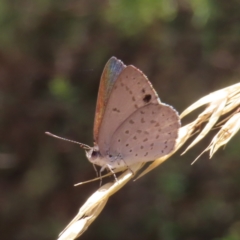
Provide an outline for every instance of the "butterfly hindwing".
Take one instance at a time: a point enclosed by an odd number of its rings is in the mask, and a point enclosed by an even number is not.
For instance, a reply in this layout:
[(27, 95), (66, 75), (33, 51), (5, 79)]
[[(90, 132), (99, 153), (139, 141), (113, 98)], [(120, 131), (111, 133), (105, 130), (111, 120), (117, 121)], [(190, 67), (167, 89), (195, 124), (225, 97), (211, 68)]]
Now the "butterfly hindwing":
[(108, 153), (114, 156), (118, 156), (118, 160), (122, 158), (129, 165), (138, 162), (145, 162), (154, 160), (171, 152), (175, 145), (176, 139), (178, 135), (178, 130), (180, 126), (180, 123), (177, 112), (170, 106), (163, 104), (149, 104), (138, 109), (127, 118), (118, 128), (115, 132), (111, 140), (111, 144), (110, 149)]

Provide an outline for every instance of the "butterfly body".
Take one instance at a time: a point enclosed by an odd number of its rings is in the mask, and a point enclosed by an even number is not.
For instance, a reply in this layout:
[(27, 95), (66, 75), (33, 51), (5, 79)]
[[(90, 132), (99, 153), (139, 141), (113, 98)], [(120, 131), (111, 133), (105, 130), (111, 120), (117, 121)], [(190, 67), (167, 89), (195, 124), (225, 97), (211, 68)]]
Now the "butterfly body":
[(93, 163), (102, 167), (115, 168), (133, 164), (139, 162), (145, 162), (152, 161), (171, 152), (174, 148), (178, 134), (178, 130), (180, 127), (180, 122), (178, 114), (172, 107), (161, 102), (156, 92), (147, 78), (141, 71), (133, 66), (126, 66), (119, 60), (113, 57), (107, 62), (101, 78), (98, 96), (94, 126), (94, 147), (86, 151), (87, 158)]
[(86, 151), (86, 155), (90, 162), (91, 162), (94, 164), (102, 167), (102, 169), (106, 169), (104, 168), (109, 167), (112, 169), (119, 167), (126, 166), (126, 165), (121, 155), (119, 154), (113, 154), (109, 152), (104, 156), (102, 155), (101, 154), (97, 146), (96, 146)]

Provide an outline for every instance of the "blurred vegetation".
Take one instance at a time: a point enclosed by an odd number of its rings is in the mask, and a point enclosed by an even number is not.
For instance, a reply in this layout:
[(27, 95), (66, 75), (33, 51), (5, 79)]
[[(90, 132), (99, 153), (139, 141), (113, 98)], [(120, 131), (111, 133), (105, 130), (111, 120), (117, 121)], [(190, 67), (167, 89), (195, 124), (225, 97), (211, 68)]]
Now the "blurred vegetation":
[[(218, 89), (240, 81), (240, 2), (235, 0), (111, 0), (107, 1), (93, 0), (71, 0), (67, 1), (43, 0), (32, 1), (28, 0), (0, 0), (0, 7), (0, 154), (0, 184), (1, 200), (0, 233), (1, 239), (15, 240), (42, 239), (55, 239), (75, 214), (80, 206), (97, 187), (99, 183), (94, 183), (76, 188), (72, 184), (95, 177), (95, 173), (85, 156), (84, 152), (75, 145), (50, 138), (44, 135), (45, 130), (56, 134), (92, 145), (92, 128), (99, 80), (105, 63), (111, 56), (115, 56), (127, 64), (133, 64), (144, 72), (150, 79), (162, 100), (172, 105), (180, 112), (197, 99)], [(129, 184), (111, 199), (101, 215), (82, 237), (82, 239), (121, 239), (208, 240), (240, 240), (240, 177), (239, 144), (239, 133), (228, 145), (224, 151), (220, 150), (211, 161), (205, 153), (195, 165), (190, 166), (191, 161), (210, 143), (210, 137), (181, 157), (177, 154), (156, 170), (137, 181)]]

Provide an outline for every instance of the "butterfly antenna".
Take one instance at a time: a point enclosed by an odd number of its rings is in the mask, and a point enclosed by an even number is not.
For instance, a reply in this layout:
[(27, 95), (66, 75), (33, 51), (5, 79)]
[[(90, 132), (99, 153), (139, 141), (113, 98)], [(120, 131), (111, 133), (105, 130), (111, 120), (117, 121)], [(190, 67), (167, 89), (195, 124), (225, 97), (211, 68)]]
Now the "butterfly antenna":
[(61, 137), (53, 134), (49, 132), (45, 132), (45, 134), (58, 139), (66, 141), (80, 145), (80, 147), (86, 150), (90, 150), (91, 148), (91, 147), (85, 144), (75, 141), (64, 138)]

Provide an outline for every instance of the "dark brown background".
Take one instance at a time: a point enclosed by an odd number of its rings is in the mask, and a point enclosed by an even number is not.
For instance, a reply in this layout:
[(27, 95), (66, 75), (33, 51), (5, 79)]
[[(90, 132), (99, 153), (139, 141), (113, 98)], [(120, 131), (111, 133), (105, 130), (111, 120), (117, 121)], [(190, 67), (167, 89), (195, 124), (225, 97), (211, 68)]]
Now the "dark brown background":
[[(141, 0), (137, 1), (121, 0), (108, 1), (96, 0), (61, 0), (13, 1), (1, 0), (0, 5), (0, 181), (0, 239), (15, 240), (41, 240), (54, 239), (73, 217), (84, 202), (99, 186), (98, 182), (75, 188), (72, 184), (95, 177), (94, 170), (79, 146), (45, 136), (44, 131), (50, 131), (65, 137), (92, 145), (92, 131), (96, 99), (101, 72), (106, 62), (111, 56), (115, 56), (128, 64), (133, 64), (144, 72), (152, 82), (162, 101), (171, 104), (180, 112), (199, 98), (217, 89), (239, 82), (240, 72), (240, 2), (236, 0)], [(157, 169), (136, 182), (132, 182), (112, 197), (99, 217), (82, 237), (82, 239), (128, 240), (132, 239), (193, 240), (240, 240), (240, 175), (239, 142), (239, 133), (227, 146), (225, 150), (220, 150), (211, 161), (206, 153), (195, 165), (189, 166), (195, 157), (209, 144), (211, 137), (207, 138), (182, 157), (178, 153)]]

